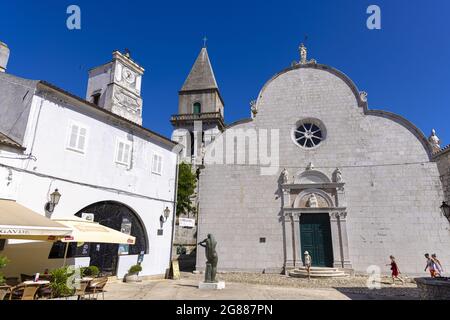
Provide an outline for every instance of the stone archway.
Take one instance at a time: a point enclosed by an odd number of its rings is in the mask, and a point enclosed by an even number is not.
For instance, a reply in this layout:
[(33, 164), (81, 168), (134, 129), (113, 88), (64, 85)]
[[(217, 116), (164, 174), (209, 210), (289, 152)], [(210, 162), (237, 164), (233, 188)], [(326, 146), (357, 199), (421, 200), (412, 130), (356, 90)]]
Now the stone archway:
[(104, 275), (116, 275), (118, 259), (118, 255), (138, 255), (142, 253), (148, 253), (148, 238), (145, 226), (137, 214), (129, 207), (119, 202), (111, 201), (104, 201), (89, 205), (74, 215), (80, 217), (84, 214), (93, 215), (94, 221), (113, 229), (130, 234), (136, 238), (135, 245), (101, 244), (89, 243), (89, 249), (90, 265), (94, 265), (98, 267)]
[(334, 182), (323, 173), (312, 168), (297, 174), (292, 183), (282, 183), (281, 188), (283, 192), (282, 207), (285, 238), (285, 253), (284, 270), (294, 268), (302, 265), (302, 250), (307, 247), (302, 241), (310, 241), (304, 233), (312, 233), (311, 237), (314, 237), (314, 227), (317, 223), (319, 228), (329, 228), (322, 234), (317, 233), (316, 238), (324, 237), (325, 239), (307, 244), (312, 248), (323, 246), (317, 250), (328, 250), (328, 254), (324, 254), (322, 265), (347, 269), (352, 268), (349, 256), (346, 220), (347, 214), (345, 205), (344, 182), (335, 178)]

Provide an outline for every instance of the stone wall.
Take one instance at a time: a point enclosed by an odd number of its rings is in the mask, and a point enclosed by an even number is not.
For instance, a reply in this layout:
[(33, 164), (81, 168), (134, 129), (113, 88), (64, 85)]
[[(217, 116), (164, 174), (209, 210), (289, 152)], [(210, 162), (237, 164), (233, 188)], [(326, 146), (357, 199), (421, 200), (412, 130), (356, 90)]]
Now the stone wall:
[(440, 176), (443, 186), (445, 198), (445, 200), (450, 206), (450, 146), (449, 146), (443, 150), (435, 155), (435, 157), (439, 170)]

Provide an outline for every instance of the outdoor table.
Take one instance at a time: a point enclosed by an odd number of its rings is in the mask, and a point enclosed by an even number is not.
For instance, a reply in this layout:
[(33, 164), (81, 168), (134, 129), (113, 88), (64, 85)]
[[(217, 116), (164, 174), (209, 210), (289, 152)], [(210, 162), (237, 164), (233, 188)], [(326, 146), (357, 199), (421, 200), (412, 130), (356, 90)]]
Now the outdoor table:
[(89, 282), (95, 279), (91, 277), (84, 277), (80, 280), (84, 281)]
[(40, 280), (36, 282), (34, 281), (24, 281), (23, 284), (26, 285), (35, 285), (33, 284), (40, 285), (45, 285), (50, 284), (50, 281), (44, 280)]

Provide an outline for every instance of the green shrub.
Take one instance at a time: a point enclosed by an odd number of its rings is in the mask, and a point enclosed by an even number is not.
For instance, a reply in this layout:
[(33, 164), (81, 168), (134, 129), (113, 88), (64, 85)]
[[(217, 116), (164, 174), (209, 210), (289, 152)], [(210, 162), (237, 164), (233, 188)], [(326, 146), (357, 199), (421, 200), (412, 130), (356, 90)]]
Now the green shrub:
[[(9, 260), (4, 256), (0, 256), (0, 269), (4, 268), (7, 264), (8, 262), (9, 264)], [(5, 280), (3, 275), (0, 271), (0, 285), (4, 284), (5, 282)]]
[(83, 277), (84, 277), (88, 275), (86, 274), (90, 272), (87, 270), (89, 267), (81, 267), (80, 270), (80, 276)]
[(142, 271), (142, 266), (138, 264), (136, 265), (131, 266), (128, 272), (130, 274), (137, 274)]
[(51, 271), (51, 281), (50, 285), (52, 290), (53, 297), (57, 298), (60, 297), (70, 296), (74, 293), (74, 289), (68, 286), (68, 281), (70, 277), (74, 275), (75, 271), (69, 271), (68, 267), (62, 267)]
[(99, 275), (100, 271), (98, 267), (94, 266), (90, 266), (88, 267), (84, 267), (80, 269), (81, 276), (86, 277), (96, 277)]

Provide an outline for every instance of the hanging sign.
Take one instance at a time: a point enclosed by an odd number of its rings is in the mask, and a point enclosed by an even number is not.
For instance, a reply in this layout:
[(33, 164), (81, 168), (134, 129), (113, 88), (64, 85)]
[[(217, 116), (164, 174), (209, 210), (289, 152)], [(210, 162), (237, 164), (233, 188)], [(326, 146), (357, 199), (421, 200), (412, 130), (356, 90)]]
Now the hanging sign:
[(191, 228), (195, 227), (195, 219), (181, 218), (179, 218), (179, 226), (182, 227), (186, 227)]

